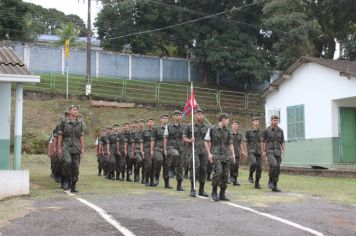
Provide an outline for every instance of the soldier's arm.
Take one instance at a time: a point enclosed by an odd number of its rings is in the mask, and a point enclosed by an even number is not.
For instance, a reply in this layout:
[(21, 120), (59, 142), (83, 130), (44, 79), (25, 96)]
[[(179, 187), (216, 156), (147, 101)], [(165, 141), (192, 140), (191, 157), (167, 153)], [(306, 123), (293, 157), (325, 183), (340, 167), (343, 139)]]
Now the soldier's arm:
[(119, 140), (117, 140), (116, 145), (116, 154), (119, 155), (120, 155), (120, 144)]
[(84, 135), (81, 135), (80, 138), (81, 152), (81, 154), (84, 154)]
[(286, 151), (285, 150), (285, 143), (283, 130), (282, 132), (281, 130), (282, 134), (280, 145), (282, 152)]
[(126, 140), (124, 143), (124, 152), (125, 156), (127, 156), (128, 144), (128, 143)]

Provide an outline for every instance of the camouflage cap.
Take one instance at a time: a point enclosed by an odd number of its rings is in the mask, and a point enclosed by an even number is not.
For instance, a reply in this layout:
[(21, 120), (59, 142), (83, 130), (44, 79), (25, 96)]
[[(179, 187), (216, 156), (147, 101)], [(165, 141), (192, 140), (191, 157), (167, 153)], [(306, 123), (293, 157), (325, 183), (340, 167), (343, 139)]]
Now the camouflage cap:
[(131, 124), (137, 124), (138, 123), (137, 120), (133, 120), (132, 119)]
[(153, 121), (155, 120), (151, 117), (150, 117), (146, 120), (149, 121)]
[(228, 119), (229, 117), (230, 116), (226, 113), (220, 113), (218, 116), (218, 120), (221, 121), (224, 119)]
[(257, 116), (253, 116), (251, 120), (252, 121), (258, 120), (259, 122), (260, 118)]
[(166, 114), (162, 114), (160, 117), (160, 119), (164, 118), (168, 118), (168, 115)]
[(113, 127), (109, 126), (105, 129), (108, 130), (112, 130), (112, 128)]
[(145, 122), (145, 120), (141, 118), (142, 119), (139, 119), (140, 124), (141, 123)]
[(179, 115), (180, 114), (181, 116), (182, 112), (178, 110), (176, 110), (171, 114), (175, 115)]
[(79, 110), (79, 106), (77, 105), (71, 105), (68, 110), (70, 110), (74, 108), (77, 108), (75, 109)]
[(118, 124), (113, 124), (112, 127), (120, 127), (120, 125)]
[(203, 110), (199, 109), (198, 110), (197, 108), (196, 113), (200, 113), (204, 114)]
[(271, 120), (276, 119), (280, 120), (278, 119), (280, 118), (276, 115), (272, 115), (271, 118)]

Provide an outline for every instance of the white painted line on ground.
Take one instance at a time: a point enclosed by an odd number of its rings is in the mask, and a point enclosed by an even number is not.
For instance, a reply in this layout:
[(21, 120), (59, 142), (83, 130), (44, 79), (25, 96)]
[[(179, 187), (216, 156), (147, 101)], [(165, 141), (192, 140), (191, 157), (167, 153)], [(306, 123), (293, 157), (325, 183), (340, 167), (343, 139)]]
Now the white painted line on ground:
[[(280, 222), (291, 226), (302, 230), (318, 236), (323, 236), (324, 234), (315, 230), (312, 229), (293, 222), (279, 217), (275, 216), (271, 214), (258, 211), (251, 208), (240, 205), (234, 203), (226, 202), (221, 202), (223, 203), (237, 208), (257, 214)], [(204, 199), (208, 199), (207, 197), (197, 196), (198, 197)]]
[(122, 226), (114, 217), (110, 215), (105, 211), (101, 208), (86, 200), (82, 198), (74, 196), (76, 195), (66, 191), (65, 191), (67, 194), (73, 197), (82, 203), (86, 205), (94, 210), (103, 218), (120, 232), (125, 236), (135, 236), (135, 234), (128, 229)]

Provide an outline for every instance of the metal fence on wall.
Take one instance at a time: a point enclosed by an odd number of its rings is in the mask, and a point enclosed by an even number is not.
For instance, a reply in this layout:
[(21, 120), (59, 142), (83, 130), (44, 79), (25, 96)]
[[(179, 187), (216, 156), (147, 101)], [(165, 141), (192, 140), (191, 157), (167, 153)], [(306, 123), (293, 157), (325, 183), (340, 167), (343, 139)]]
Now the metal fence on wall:
[[(184, 106), (188, 98), (190, 91), (190, 85), (137, 80), (130, 80), (106, 77), (93, 78), (92, 85), (92, 96), (99, 98), (120, 101), (142, 102), (145, 103)], [(259, 94), (246, 93), (231, 91), (194, 87), (196, 99), (200, 107), (206, 110), (216, 110), (232, 112), (244, 111), (259, 112), (263, 112), (264, 108), (264, 102)], [(59, 74), (41, 74), (41, 83), (26, 85), (25, 90), (64, 94), (66, 93), (66, 76)], [(69, 95), (85, 95), (85, 77), (80, 75), (70, 75), (69, 80)]]

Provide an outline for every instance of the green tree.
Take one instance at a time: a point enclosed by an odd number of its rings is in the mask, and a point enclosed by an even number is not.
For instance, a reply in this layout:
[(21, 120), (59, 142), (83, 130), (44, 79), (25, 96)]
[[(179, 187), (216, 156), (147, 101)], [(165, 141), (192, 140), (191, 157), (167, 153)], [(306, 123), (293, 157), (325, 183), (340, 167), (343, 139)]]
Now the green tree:
[(77, 46), (77, 42), (79, 35), (79, 30), (76, 29), (74, 24), (73, 22), (69, 22), (60, 28), (56, 30), (56, 34), (60, 36), (60, 40), (57, 44), (63, 46), (66, 40), (69, 40), (71, 47), (74, 46), (74, 47)]
[(320, 26), (316, 20), (309, 16), (309, 13), (305, 5), (299, 0), (271, 0), (263, 7), (263, 23), (266, 29), (271, 31), (272, 37), (272, 44), (267, 40), (271, 55), (275, 61), (277, 69), (284, 70), (295, 62), (300, 56), (316, 56), (318, 52), (316, 44), (320, 38)]

